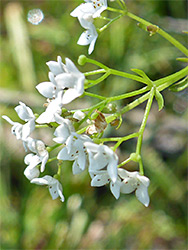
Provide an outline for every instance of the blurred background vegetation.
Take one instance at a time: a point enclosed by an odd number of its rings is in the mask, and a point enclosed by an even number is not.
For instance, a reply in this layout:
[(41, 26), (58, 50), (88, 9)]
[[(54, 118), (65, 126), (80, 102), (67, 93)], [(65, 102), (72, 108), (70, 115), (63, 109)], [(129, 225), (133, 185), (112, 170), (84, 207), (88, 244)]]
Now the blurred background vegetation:
[[(134, 194), (122, 195), (117, 202), (110, 192), (108, 187), (94, 188), (90, 187), (90, 178), (87, 172), (77, 176), (72, 175), (71, 165), (67, 162), (63, 167), (63, 185), (66, 201), (62, 203), (58, 200), (52, 201), (47, 188), (30, 184), (23, 174), (25, 167), (23, 160), (25, 154), (21, 142), (16, 140), (10, 132), (10, 125), (1, 119), (1, 152), (0, 210), (1, 222), (0, 232), (1, 249), (187, 249), (186, 239), (187, 233), (186, 227), (187, 215), (186, 195), (187, 155), (187, 91), (176, 93), (166, 90), (162, 92), (165, 99), (165, 107), (162, 111), (158, 112), (156, 103), (153, 104), (144, 136), (144, 143), (142, 151), (146, 176), (150, 177), (151, 183), (149, 190), (151, 199), (150, 206), (146, 208), (137, 201)], [(2, 0), (0, 17), (1, 37), (0, 72), (1, 70), (0, 105), (1, 115), (5, 114), (15, 121), (19, 121), (14, 108), (20, 100), (24, 102), (36, 112), (42, 112), (45, 99), (37, 93), (35, 87), (38, 83), (48, 80), (48, 69), (45, 63), (50, 60), (56, 60), (57, 56), (68, 57), (76, 63), (79, 54), (87, 54), (87, 46), (77, 46), (77, 41), (83, 29), (79, 24), (77, 19), (70, 16), (70, 12), (82, 1), (52, 1), (48, 0), (16, 1)], [(158, 35), (150, 37), (148, 33), (138, 27), (134, 20), (125, 17), (120, 19), (101, 34), (96, 43), (95, 49), (90, 57), (99, 61), (113, 68), (129, 72), (131, 68), (140, 68), (153, 80), (172, 74), (185, 66), (182, 62), (177, 62), (176, 58), (182, 56), (181, 52)], [(161, 27), (186, 46), (187, 38), (181, 31), (187, 29), (186, 18), (186, 1), (149, 1), (145, 0), (133, 1), (125, 1), (130, 11)], [(140, 83), (112, 76), (91, 90), (102, 95), (111, 96), (124, 93), (142, 87)], [(106, 131), (105, 136), (125, 135), (137, 131), (142, 120), (145, 104), (123, 115), (124, 122), (119, 131), (110, 126)], [(27, 11), (39, 7), (45, 15), (43, 22), (37, 26), (27, 22)], [(117, 153), (122, 161), (135, 149), (136, 141), (132, 140), (123, 144)], [(51, 146), (52, 130), (44, 129), (35, 132), (35, 138), (43, 140)], [(86, 98), (74, 101), (71, 107), (87, 107), (97, 101)], [(47, 165), (45, 173), (53, 175), (57, 169), (56, 162)], [(95, 69), (91, 64), (83, 67), (77, 66), (82, 72)], [(137, 164), (129, 163), (126, 169), (137, 170)], [(135, 98), (116, 103), (119, 107), (126, 104)], [(100, 27), (105, 23), (97, 19), (96, 24)], [(115, 16), (104, 11), (103, 15)], [(116, 6), (116, 2), (111, 2), (110, 6)]]

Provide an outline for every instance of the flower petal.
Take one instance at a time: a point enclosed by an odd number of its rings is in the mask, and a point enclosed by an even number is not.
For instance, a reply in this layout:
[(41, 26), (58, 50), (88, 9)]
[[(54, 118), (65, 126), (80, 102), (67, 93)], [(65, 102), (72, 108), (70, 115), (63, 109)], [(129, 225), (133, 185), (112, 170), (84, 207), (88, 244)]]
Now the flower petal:
[(50, 61), (46, 63), (50, 70), (55, 76), (64, 72), (62, 61), (60, 56), (58, 56), (57, 62), (53, 61)]
[(63, 104), (67, 104), (69, 103), (75, 99), (80, 96), (80, 95), (76, 89), (72, 89), (70, 88), (67, 90), (66, 91), (63, 96), (62, 102)]
[(55, 121), (54, 116), (55, 113), (61, 114), (61, 110), (62, 104), (58, 101), (61, 101), (57, 98), (53, 100), (49, 103), (49, 104), (45, 112), (44, 112), (37, 118), (36, 122), (40, 124), (48, 123), (53, 122)]
[(22, 130), (22, 140), (26, 140), (27, 137), (34, 131), (35, 127), (35, 118), (32, 119), (27, 122), (27, 123), (23, 125)]
[(64, 123), (62, 124), (56, 128), (56, 129), (54, 133), (54, 135), (58, 138), (54, 138), (53, 140), (58, 143), (63, 143), (61, 144), (65, 143), (70, 134), (70, 131), (67, 125), (67, 124)]
[(75, 160), (72, 166), (72, 171), (74, 175), (79, 174), (84, 171), (82, 170), (81, 170), (79, 165), (77, 161)]
[(23, 103), (22, 102), (18, 102), (21, 104), (17, 106), (16, 105), (15, 109), (17, 113), (20, 118), (21, 119), (27, 122), (28, 121), (32, 118), (34, 118), (34, 115), (31, 109)]
[(126, 180), (125, 178), (121, 185), (121, 188), (120, 189), (121, 193), (128, 194), (132, 192), (136, 189), (135, 185), (132, 185), (131, 180), (129, 179)]
[(57, 188), (57, 184), (55, 185), (49, 185), (49, 191), (51, 196), (53, 200), (58, 198), (59, 196), (59, 194)]
[(53, 83), (51, 82), (41, 82), (43, 83), (39, 83), (36, 87), (36, 88), (39, 92), (41, 94), (45, 97), (48, 98), (52, 98), (55, 90), (55, 87)]
[(61, 73), (63, 74), (58, 74), (60, 75), (56, 76), (55, 80), (56, 82), (58, 87), (63, 89), (66, 88), (70, 88), (74, 87), (75, 81), (75, 79), (72, 74), (68, 73)]
[(148, 178), (145, 176), (140, 176), (140, 175), (137, 177), (144, 186), (147, 187), (149, 186), (150, 182), (149, 178)]
[(69, 58), (65, 58), (66, 66), (66, 67), (69, 73), (70, 72), (72, 74), (77, 74), (80, 75), (78, 76), (83, 75), (77, 68), (74, 64)]
[(47, 181), (44, 177), (42, 178), (35, 178), (30, 181), (31, 183), (39, 185), (48, 185), (49, 184), (48, 179)]
[(118, 181), (114, 182), (116, 183), (111, 182), (110, 184), (110, 188), (112, 193), (116, 199), (118, 199), (120, 195), (120, 189), (121, 183)]
[(16, 123), (12, 121), (8, 116), (4, 115), (1, 117), (6, 120), (9, 124), (14, 125)]
[(140, 202), (144, 204), (144, 206), (148, 207), (150, 200), (148, 193), (147, 187), (146, 187), (142, 184), (140, 184), (140, 187), (139, 185), (135, 193), (137, 198)]
[(32, 159), (34, 155), (33, 153), (29, 153), (31, 154), (27, 154), (24, 158), (24, 163), (27, 165), (29, 165), (32, 160)]
[(49, 156), (49, 154), (47, 150), (46, 153), (42, 158), (41, 167), (41, 172), (44, 172), (45, 168), (45, 164), (47, 163)]
[(40, 173), (39, 169), (37, 167), (33, 168), (27, 167), (24, 172), (24, 174), (28, 180), (29, 178), (30, 182), (31, 180), (38, 177)]
[(95, 186), (97, 187), (107, 185), (105, 184), (109, 183), (110, 180), (108, 174), (101, 174), (101, 175), (99, 174), (97, 175), (93, 178), (91, 182), (91, 186)]
[(68, 153), (68, 151), (66, 147), (63, 148), (63, 150), (62, 148), (58, 154), (57, 159), (64, 160), (74, 160), (75, 157), (73, 156), (71, 157)]

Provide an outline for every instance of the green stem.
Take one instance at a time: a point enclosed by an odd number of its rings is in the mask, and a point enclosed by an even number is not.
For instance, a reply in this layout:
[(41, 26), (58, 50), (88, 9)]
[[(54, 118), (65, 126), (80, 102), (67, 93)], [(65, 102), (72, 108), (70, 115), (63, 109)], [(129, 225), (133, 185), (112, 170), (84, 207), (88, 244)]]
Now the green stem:
[(108, 25), (110, 25), (115, 21), (119, 19), (122, 15), (121, 13), (120, 15), (116, 17), (111, 20), (101, 28), (100, 27), (99, 32), (102, 32), (110, 26)]
[(43, 125), (35, 125), (36, 128), (45, 128), (50, 126), (46, 124), (41, 124)]
[(147, 92), (149, 89), (149, 87), (143, 87), (142, 89), (136, 90), (131, 92), (116, 96), (107, 98), (108, 103), (109, 102), (125, 99), (131, 97)]
[(128, 135), (124, 137), (114, 137), (108, 138), (104, 138), (98, 139), (97, 137), (95, 142), (99, 143), (102, 142), (102, 143), (105, 142), (110, 142), (108, 141), (112, 142), (117, 141), (122, 141), (122, 142), (133, 138), (138, 136), (138, 133), (135, 133)]
[[(188, 73), (188, 65), (187, 67), (172, 75), (156, 81), (154, 81), (154, 85), (157, 86), (157, 90), (160, 91), (161, 91), (167, 88), (173, 83), (181, 79), (187, 75)], [(149, 98), (149, 93), (146, 93), (146, 94), (137, 99), (124, 107), (124, 108), (121, 109), (120, 114), (123, 114), (134, 108), (145, 101)], [(119, 114), (114, 114), (112, 115), (107, 117), (106, 119), (107, 123), (112, 121), (112, 120), (113, 115), (115, 120)], [(169, 80), (168, 81), (162, 84), (161, 83), (165, 81), (165, 80)], [(160, 83), (162, 85), (159, 85)]]
[(49, 163), (55, 160), (57, 160), (57, 157), (53, 157), (53, 158), (48, 159), (47, 163)]
[(131, 161), (131, 158), (130, 157), (117, 166), (118, 168), (126, 164)]
[(96, 98), (103, 100), (104, 100), (108, 99), (106, 97), (95, 94), (88, 92), (84, 92), (84, 95)]
[[(167, 40), (177, 48), (183, 53), (187, 56), (188, 56), (188, 52), (187, 48), (183, 46), (183, 45), (170, 35), (160, 28), (156, 31), (156, 32), (166, 39)], [(135, 20), (147, 26), (151, 25), (155, 25), (151, 23), (129, 12), (127, 12), (126, 15)]]
[(107, 11), (108, 10), (112, 12), (120, 13), (124, 15), (127, 13), (125, 10), (121, 10), (109, 7), (107, 7)]
[(122, 142), (123, 144), (123, 142), (133, 138), (138, 137), (138, 133), (133, 133), (129, 135), (121, 138), (120, 139), (115, 145), (113, 148), (113, 152), (114, 151), (119, 147)]
[(144, 79), (141, 77), (135, 75), (120, 71), (112, 69), (110, 69), (110, 74), (111, 74), (124, 77), (130, 79), (140, 82), (145, 83), (143, 84), (148, 84), (148, 82)]
[(117, 2), (122, 9), (124, 9), (124, 7), (121, 1), (119, 0), (117, 0)]
[[(159, 27), (156, 31), (156, 32), (167, 40), (177, 48), (183, 53), (187, 56), (188, 56), (188, 49), (179, 42), (174, 38), (166, 32), (160, 28)], [(133, 14), (133, 13), (122, 10), (120, 10), (108, 7), (107, 10), (114, 12), (121, 13), (122, 15), (126, 15), (132, 19), (133, 19), (147, 26), (151, 25), (155, 25), (151, 23)]]
[[(154, 96), (155, 91), (154, 87), (153, 87), (150, 92), (148, 101), (146, 107), (143, 120), (141, 125), (139, 131), (138, 139), (136, 149), (136, 154), (139, 156), (141, 153), (141, 149), (143, 137), (143, 134), (145, 129), (149, 114), (152, 104)], [(139, 161), (140, 174), (144, 175), (144, 171), (142, 162), (141, 157)]]
[(89, 76), (97, 74), (105, 73), (107, 71), (103, 69), (98, 69), (100, 70), (89, 71), (91, 72), (85, 72), (84, 74), (85, 76)]
[(50, 146), (46, 147), (46, 150), (49, 152), (53, 151), (53, 150), (62, 145), (63, 144), (57, 144), (53, 146)]
[(85, 89), (87, 89), (96, 85), (107, 78), (110, 74), (110, 73), (108, 70), (106, 73), (97, 79), (95, 80), (87, 80), (92, 83), (86, 86), (85, 85)]
[(93, 64), (101, 68), (102, 69), (106, 70), (107, 72), (109, 68), (103, 64), (93, 59), (91, 59), (87, 57), (86, 58), (86, 62), (89, 63)]
[(104, 20), (109, 21), (113, 20), (111, 19), (103, 16), (99, 16), (98, 18)]
[(164, 83), (168, 82), (173, 81), (172, 83), (177, 81), (186, 76), (187, 74), (188, 76), (188, 66), (183, 69), (171, 75), (155, 81), (154, 83), (156, 87), (157, 86), (158, 86)]

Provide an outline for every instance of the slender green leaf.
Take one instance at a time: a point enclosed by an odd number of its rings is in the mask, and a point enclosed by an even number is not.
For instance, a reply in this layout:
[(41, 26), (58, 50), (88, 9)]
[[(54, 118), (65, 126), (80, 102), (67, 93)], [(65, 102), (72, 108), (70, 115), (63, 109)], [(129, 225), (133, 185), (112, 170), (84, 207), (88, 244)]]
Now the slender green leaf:
[(178, 92), (182, 91), (186, 88), (188, 87), (188, 77), (185, 78), (177, 83), (171, 86), (169, 89), (170, 90), (174, 92)]
[(149, 77), (145, 74), (145, 72), (139, 69), (131, 69), (131, 70), (139, 75), (145, 80), (146, 80), (147, 84), (147, 85), (152, 87), (153, 84)]
[(155, 97), (157, 101), (159, 109), (159, 111), (162, 110), (162, 109), (164, 105), (164, 100), (162, 95), (156, 88), (155, 93)]

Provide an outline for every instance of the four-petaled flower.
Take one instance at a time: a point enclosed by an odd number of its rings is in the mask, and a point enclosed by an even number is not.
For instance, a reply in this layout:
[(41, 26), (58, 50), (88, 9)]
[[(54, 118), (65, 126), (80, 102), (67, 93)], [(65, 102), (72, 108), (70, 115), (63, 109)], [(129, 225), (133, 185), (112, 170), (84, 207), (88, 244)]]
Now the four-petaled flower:
[(59, 197), (62, 202), (64, 202), (64, 197), (62, 193), (62, 186), (58, 180), (48, 175), (43, 176), (45, 177), (39, 178), (35, 178), (31, 180), (31, 184), (32, 183), (39, 185), (47, 185), (49, 189), (49, 191), (53, 200)]
[(86, 142), (91, 141), (91, 140), (88, 136), (84, 135), (78, 135), (77, 133), (73, 132), (72, 132), (66, 141), (66, 145), (58, 154), (57, 159), (64, 160), (74, 161), (72, 168), (73, 174), (78, 174), (85, 170), (88, 164), (88, 155), (86, 147), (84, 144)]
[(48, 98), (49, 103), (45, 112), (44, 112), (35, 120), (39, 123), (47, 123), (54, 122), (54, 114), (61, 114), (61, 110), (63, 105), (69, 103), (75, 99), (83, 94), (84, 90), (84, 86), (85, 78), (84, 74), (79, 71), (71, 60), (67, 58), (65, 60), (66, 64), (63, 64), (60, 56), (57, 57), (57, 62), (53, 61), (49, 61), (47, 64), (50, 70), (49, 77), (50, 81), (41, 83), (36, 86), (37, 90), (45, 97)]
[(91, 184), (91, 186), (98, 187), (103, 186), (109, 183), (110, 183), (110, 189), (115, 198), (118, 199), (120, 195), (121, 180), (118, 176), (116, 180), (114, 183), (111, 179), (107, 171), (106, 170), (102, 170), (100, 171), (90, 171), (90, 175), (92, 179)]
[(82, 27), (86, 29), (81, 35), (77, 43), (77, 44), (82, 45), (90, 45), (88, 51), (89, 55), (90, 54), (93, 52), (96, 40), (98, 36), (98, 34), (95, 27), (93, 23), (94, 20), (93, 19), (100, 16), (101, 13), (106, 9), (107, 9), (107, 0), (85, 0), (86, 3), (82, 3), (71, 12), (70, 15), (74, 17), (77, 17)]
[[(17, 140), (22, 140), (24, 145), (26, 143), (24, 143), (27, 138), (35, 128), (35, 117), (31, 109), (23, 103), (21, 102), (18, 103), (21, 105), (16, 106), (15, 109), (17, 113), (20, 118), (21, 119), (26, 122), (24, 125), (21, 124), (17, 122), (13, 122), (10, 118), (4, 115), (1, 117), (4, 119), (8, 122), (13, 126), (11, 130), (12, 134), (13, 134), (16, 136)], [(25, 145), (24, 146), (25, 148)]]
[(120, 190), (121, 193), (127, 194), (132, 192), (135, 191), (135, 194), (138, 200), (142, 203), (147, 207), (148, 207), (150, 199), (149, 198), (148, 191), (148, 187), (150, 183), (150, 182), (149, 178), (146, 177), (139, 174), (140, 173), (136, 171), (134, 172), (130, 172), (124, 169), (120, 169), (122, 168), (118, 169), (118, 174), (122, 180), (122, 182)]
[(81, 18), (86, 19), (99, 17), (102, 12), (107, 9), (108, 5), (107, 4), (107, 0), (85, 0), (86, 3), (83, 3), (81, 4), (73, 10), (70, 14), (71, 16), (76, 17), (79, 19)]
[(106, 170), (109, 176), (113, 183), (115, 183), (117, 179), (117, 168), (118, 158), (117, 156), (108, 146), (104, 145), (100, 145), (90, 142), (85, 142), (84, 145), (86, 146), (89, 156), (89, 173), (95, 173), (95, 171)]

